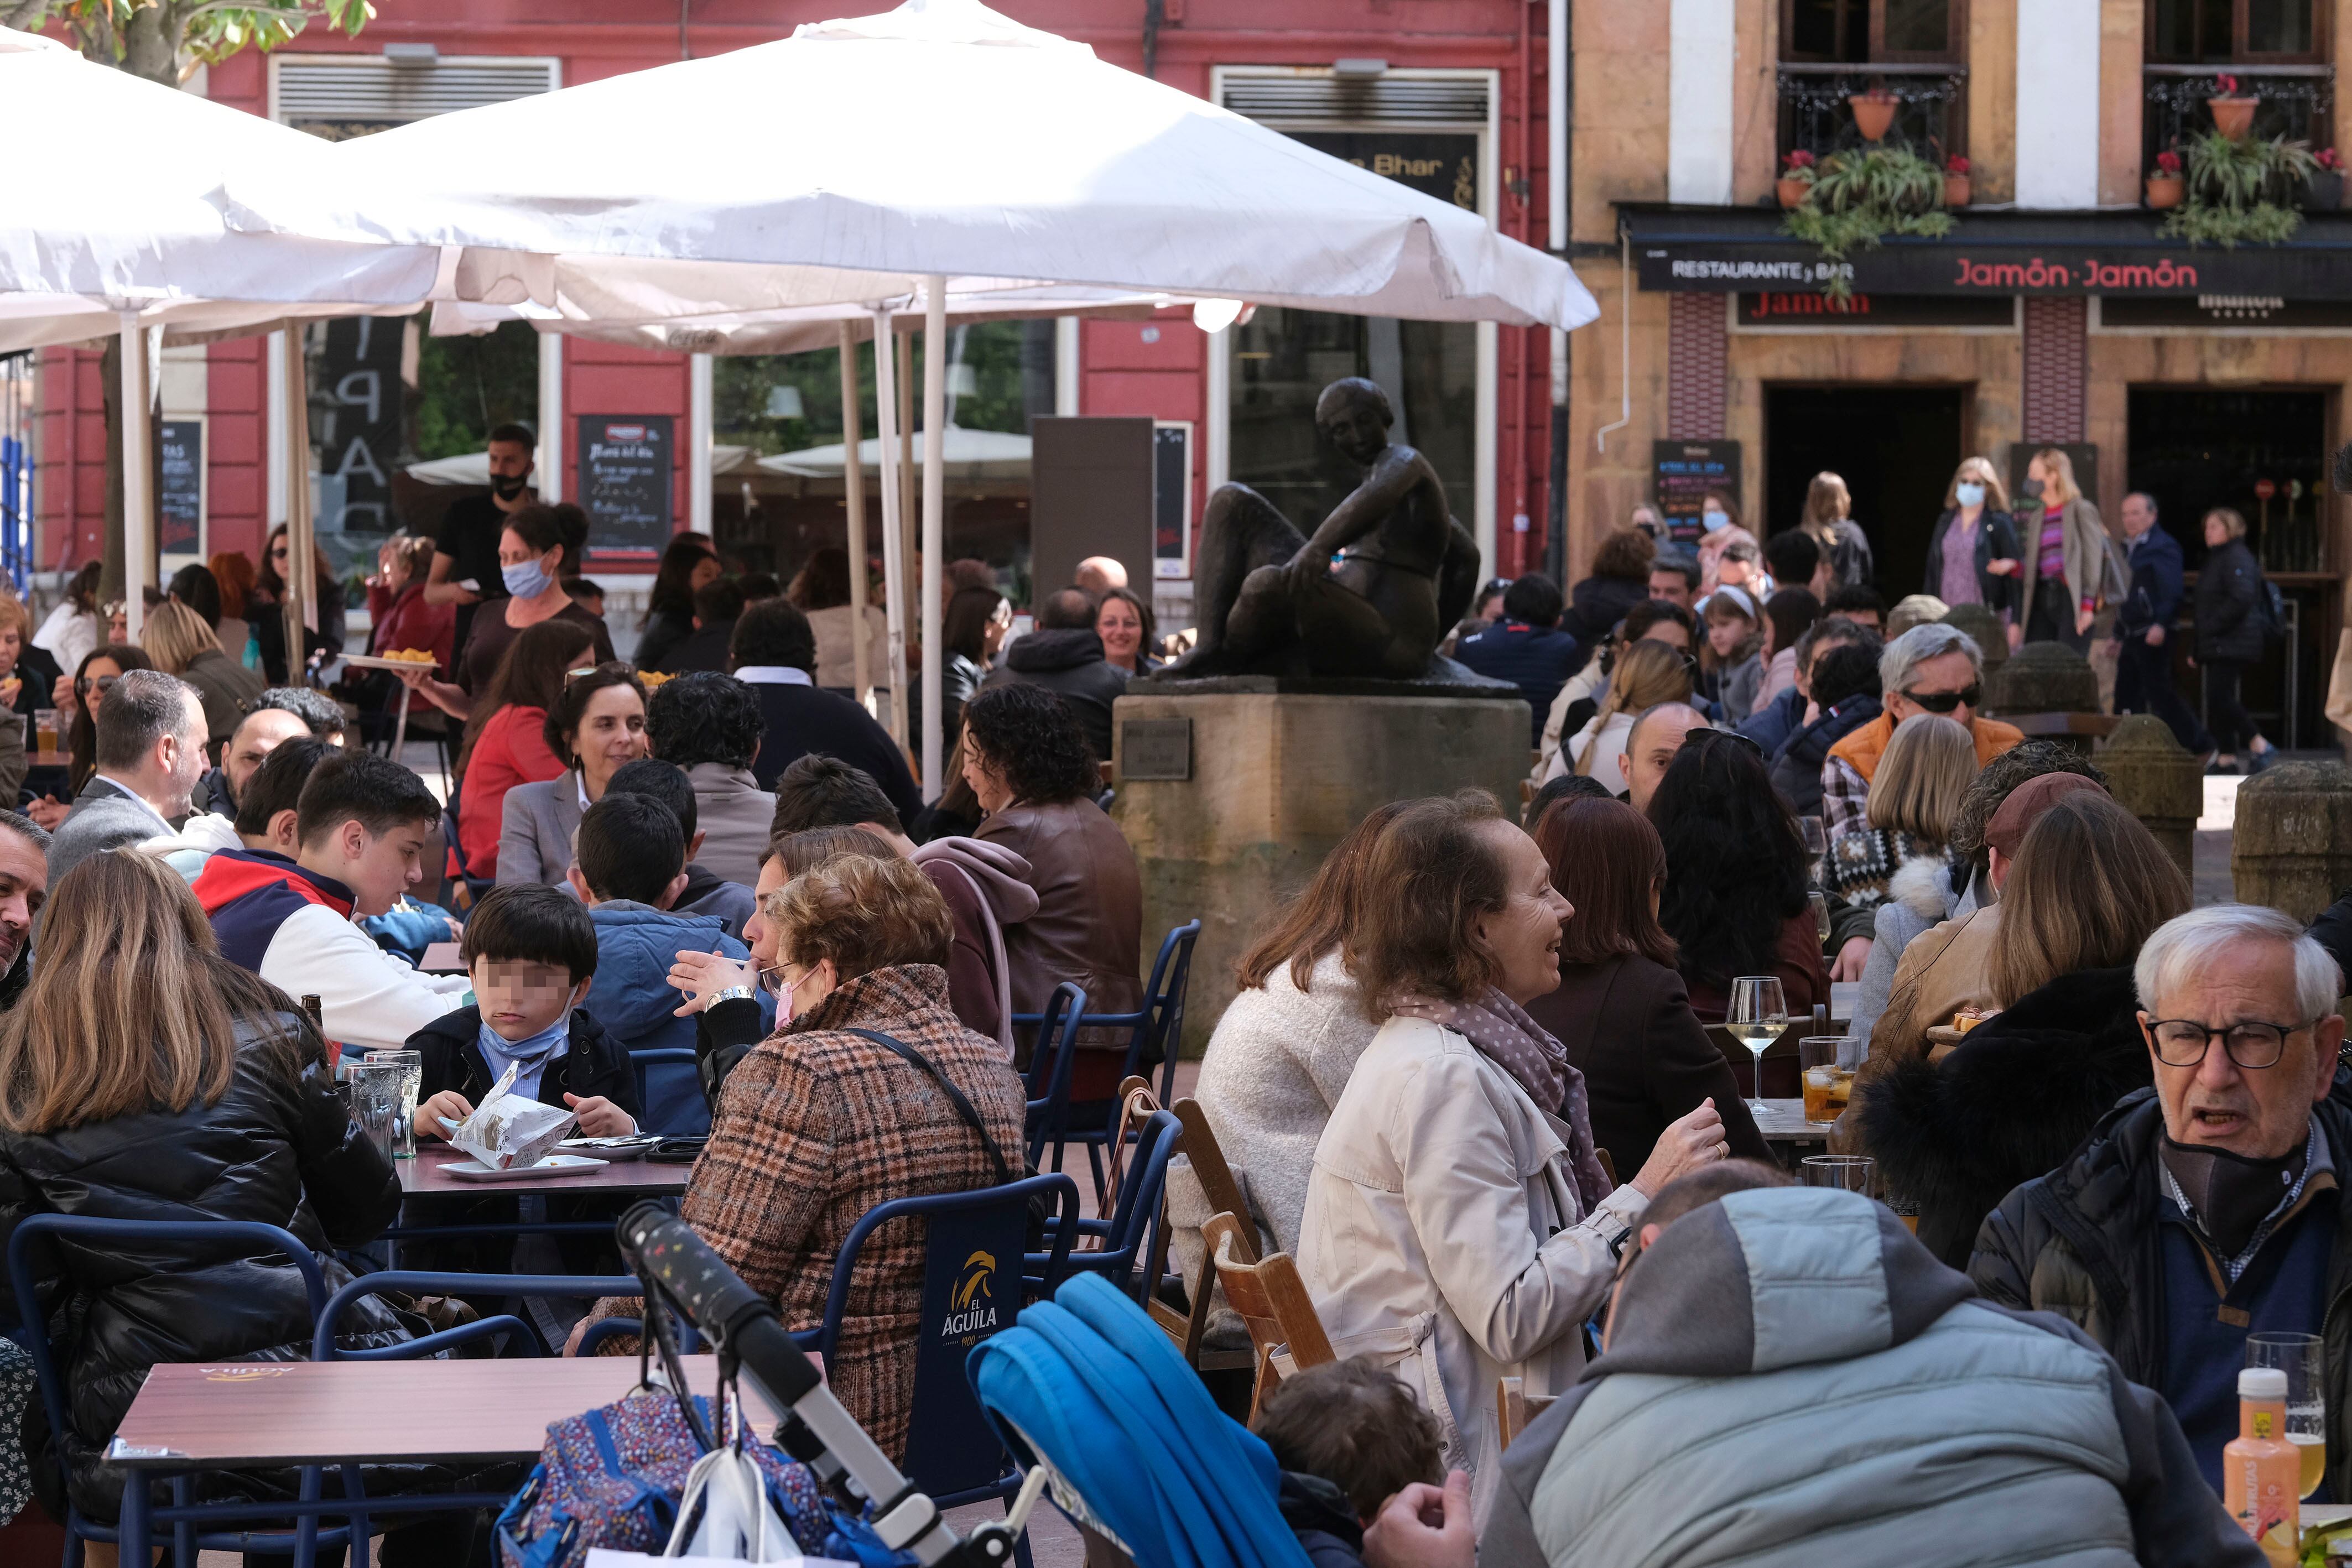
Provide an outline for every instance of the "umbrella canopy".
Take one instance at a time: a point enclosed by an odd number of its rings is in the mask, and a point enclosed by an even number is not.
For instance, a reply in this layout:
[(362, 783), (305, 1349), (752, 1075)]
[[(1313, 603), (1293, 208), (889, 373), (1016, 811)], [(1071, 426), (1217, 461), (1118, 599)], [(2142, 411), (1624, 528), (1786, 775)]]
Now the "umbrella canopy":
[[(940, 447), (947, 478), (957, 481), (1024, 479), (1030, 472), (1033, 445), (1030, 436), (968, 428), (949, 424)], [(756, 467), (768, 472), (796, 476), (837, 479), (843, 476), (845, 450), (843, 443), (835, 443), (756, 459)], [(858, 444), (859, 467), (869, 473), (879, 473), (884, 445), (878, 438), (868, 438)], [(912, 437), (914, 459), (918, 464), (926, 461), (928, 431), (917, 431)]]
[[(645, 319), (903, 296), (925, 276), (1030, 279), (1423, 319), (1481, 319), (1573, 329), (1598, 312), (1565, 264), (1496, 233), (1483, 218), (1335, 158), (1196, 97), (1097, 60), (1087, 47), (1023, 26), (971, 0), (912, 0), (887, 15), (801, 26), (793, 38), (427, 120), (310, 152), (304, 165), (230, 176), (223, 196), (232, 223), (325, 240), (460, 246), (530, 256), (499, 277), (459, 280), (460, 298), (521, 287), (544, 305), (566, 290), (606, 319)], [(756, 161), (677, 160), (678, 145), (761, 147)], [(860, 275), (810, 277), (808, 267)]]
[(288, 127), (93, 63), (46, 38), (0, 27), (0, 101), (14, 120), (42, 128), (52, 140), (41, 154), (13, 161), (0, 204), (0, 350), (91, 340), (120, 330), (122, 311), (139, 311), (141, 325), (209, 333), (263, 329), (310, 305), (328, 307), (310, 314), (343, 314), (369, 307), (416, 308), (433, 290), (442, 258), (434, 246), (365, 244), (236, 231), (207, 196), (227, 174), (288, 167), (325, 144)]
[[(410, 478), (433, 486), (490, 486), (489, 455), (485, 451), (409, 464), (403, 470)], [(753, 449), (740, 444), (714, 444), (709, 451), (709, 471), (715, 476), (729, 475), (746, 466)]]

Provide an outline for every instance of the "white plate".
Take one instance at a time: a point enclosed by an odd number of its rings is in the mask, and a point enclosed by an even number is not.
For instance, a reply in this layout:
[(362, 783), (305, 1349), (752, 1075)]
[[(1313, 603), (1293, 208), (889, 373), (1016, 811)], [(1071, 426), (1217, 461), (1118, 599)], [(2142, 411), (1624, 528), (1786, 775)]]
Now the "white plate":
[(394, 660), (372, 655), (346, 655), (341, 659), (345, 664), (359, 668), (396, 672), (406, 670), (420, 670), (431, 674), (438, 669), (438, 662)]
[(455, 1180), (487, 1183), (575, 1176), (607, 1166), (608, 1161), (580, 1155), (560, 1154), (545, 1156), (536, 1165), (495, 1171), (473, 1158), (440, 1166), (439, 1174)]

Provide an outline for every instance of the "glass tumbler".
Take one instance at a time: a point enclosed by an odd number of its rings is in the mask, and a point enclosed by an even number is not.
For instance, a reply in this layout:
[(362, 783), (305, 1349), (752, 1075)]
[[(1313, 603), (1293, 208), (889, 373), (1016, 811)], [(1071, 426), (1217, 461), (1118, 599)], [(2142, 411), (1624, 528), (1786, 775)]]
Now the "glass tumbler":
[(406, 1067), (396, 1061), (369, 1061), (348, 1064), (344, 1071), (352, 1120), (387, 1158), (394, 1157), (395, 1127), (400, 1119)]
[(364, 1057), (367, 1063), (394, 1062), (404, 1068), (400, 1106), (394, 1129), (392, 1153), (394, 1158), (414, 1158), (416, 1153), (415, 1121), (421, 1082), (422, 1053), (414, 1050), (378, 1048), (369, 1050)]

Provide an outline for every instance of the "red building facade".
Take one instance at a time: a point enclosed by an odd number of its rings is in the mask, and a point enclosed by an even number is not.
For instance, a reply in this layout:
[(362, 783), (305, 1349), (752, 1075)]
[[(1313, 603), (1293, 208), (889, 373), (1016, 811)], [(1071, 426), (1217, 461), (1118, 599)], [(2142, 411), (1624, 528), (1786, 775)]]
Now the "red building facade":
[[(1541, 0), (1159, 0), (1154, 25), (1142, 0), (1004, 0), (1017, 19), (1089, 44), (1101, 57), (1244, 112), (1483, 211), (1505, 233), (1539, 246), (1546, 243), (1546, 4)], [(1410, 441), (1456, 454), (1447, 484), (1454, 512), (1490, 545), (1489, 570), (1507, 575), (1544, 561), (1554, 362), (1544, 329), (1375, 327), (1300, 316), (1212, 338), (1173, 311), (1156, 321), (1086, 321), (1060, 350), (1060, 413), (1149, 417), (1192, 425), (1191, 526), (1213, 485), (1228, 476), (1258, 483), (1267, 464), (1312, 465), (1311, 454), (1265, 455), (1304, 437), (1294, 418), (1300, 388), (1334, 371), (1423, 380), (1426, 393), (1405, 389)], [(567, 86), (787, 37), (796, 24), (856, 10), (855, 5), (696, 0), (688, 16), (638, 0), (592, 0), (553, 8), (541, 0), (400, 0), (354, 39), (315, 28), (273, 57), (248, 52), (206, 72), (199, 86), (211, 99), (293, 123), (338, 116), (377, 124), (546, 86)], [(264, 339), (175, 352), (163, 372), (164, 417), (203, 415), (203, 549), (255, 554), (274, 521), (268, 418), (272, 397)], [(97, 354), (57, 351), (45, 359), (41, 392), (38, 562), (50, 569), (91, 559), (102, 547), (106, 448)], [(561, 367), (562, 414), (670, 415), (685, 448), (692, 377), (688, 358), (565, 339)], [(680, 149), (677, 155), (755, 162), (759, 148)], [(673, 471), (677, 527), (689, 516), (684, 460)], [(1297, 387), (1265, 392), (1266, 367), (1281, 363)], [(388, 80), (405, 97), (387, 113), (382, 99)], [(1321, 504), (1310, 486), (1300, 488), (1297, 511)], [(349, 92), (341, 110), (319, 95)]]

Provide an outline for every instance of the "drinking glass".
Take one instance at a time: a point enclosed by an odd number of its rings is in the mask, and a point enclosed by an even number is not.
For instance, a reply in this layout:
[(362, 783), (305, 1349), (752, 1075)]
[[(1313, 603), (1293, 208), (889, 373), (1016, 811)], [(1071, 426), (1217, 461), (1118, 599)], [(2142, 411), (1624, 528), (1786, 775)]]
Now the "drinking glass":
[(1801, 1038), (1799, 1048), (1804, 1108), (1807, 1121), (1813, 1124), (1833, 1124), (1848, 1104), (1855, 1070), (1839, 1065), (1839, 1056), (1844, 1037), (1819, 1036)]
[(398, 1061), (348, 1063), (343, 1071), (349, 1089), (352, 1119), (387, 1158), (393, 1157), (395, 1124), (398, 1121), (407, 1069)]
[(1801, 1165), (1801, 1183), (1805, 1186), (1826, 1187), (1868, 1194), (1874, 1183), (1874, 1160), (1867, 1156), (1834, 1155), (1804, 1156)]
[(1756, 1059), (1755, 1094), (1748, 1109), (1757, 1115), (1768, 1113), (1762, 1098), (1761, 1062), (1766, 1051), (1786, 1030), (1788, 1019), (1781, 981), (1775, 976), (1736, 977), (1731, 982), (1726, 1025), (1732, 1036), (1748, 1048)]
[(2265, 1333), (2248, 1335), (2246, 1366), (2282, 1369), (2287, 1379), (2285, 1440), (2296, 1447), (2301, 1458), (2301, 1498), (2309, 1499), (2325, 1478), (2326, 1450), (2325, 1352), (2321, 1336), (2296, 1333)]
[(1812, 913), (1819, 941), (1825, 946), (1832, 936), (1832, 928), (1826, 894), (1818, 888), (1808, 892), (1808, 903)]
[(421, 1082), (422, 1052), (410, 1050), (378, 1048), (366, 1051), (365, 1062), (393, 1062), (404, 1067), (401, 1103), (394, 1134), (392, 1152), (394, 1158), (414, 1158), (416, 1153), (415, 1120)]
[(1822, 862), (1828, 852), (1829, 845), (1823, 821), (1820, 816), (1804, 816), (1797, 819), (1800, 831), (1809, 863), (1810, 880), (1814, 886), (1822, 885), (1823, 870)]

